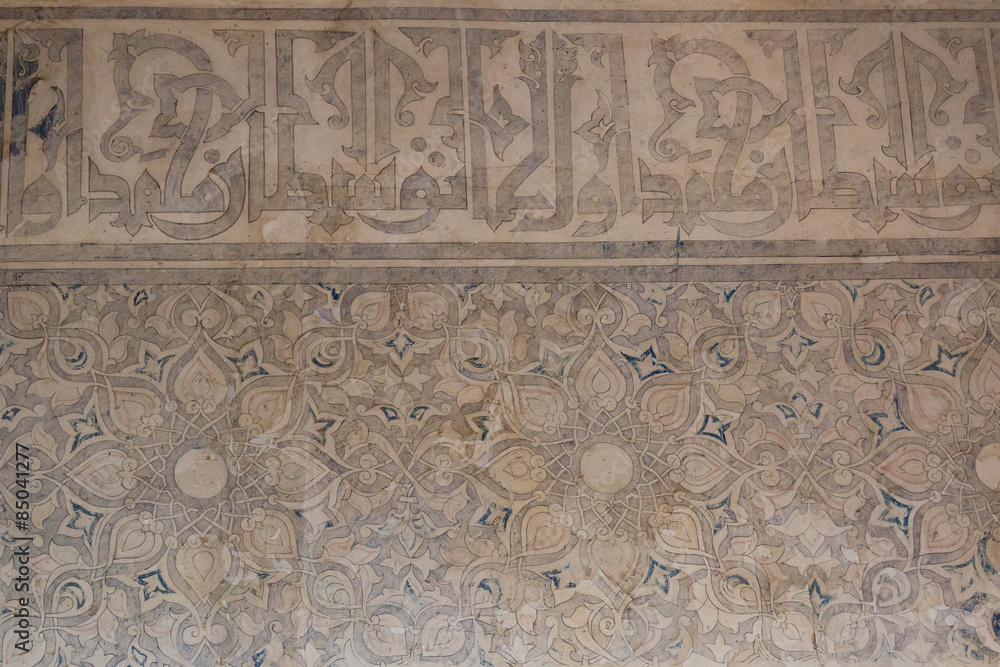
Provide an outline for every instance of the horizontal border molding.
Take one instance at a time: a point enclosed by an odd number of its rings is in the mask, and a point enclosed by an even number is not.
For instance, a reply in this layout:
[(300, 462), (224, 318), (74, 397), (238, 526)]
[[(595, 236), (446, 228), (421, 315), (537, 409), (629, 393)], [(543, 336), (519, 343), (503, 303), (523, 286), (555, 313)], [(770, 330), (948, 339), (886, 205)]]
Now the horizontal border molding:
[(0, 7), (0, 20), (107, 19), (158, 19), (188, 21), (221, 20), (262, 21), (294, 20), (311, 21), (376, 20), (467, 21), (511, 22), (601, 23), (808, 22), (868, 23), (873, 22), (1000, 22), (1000, 9), (913, 9), (867, 10), (618, 10), (592, 9), (500, 9), (424, 7), (276, 8), (106, 7)]

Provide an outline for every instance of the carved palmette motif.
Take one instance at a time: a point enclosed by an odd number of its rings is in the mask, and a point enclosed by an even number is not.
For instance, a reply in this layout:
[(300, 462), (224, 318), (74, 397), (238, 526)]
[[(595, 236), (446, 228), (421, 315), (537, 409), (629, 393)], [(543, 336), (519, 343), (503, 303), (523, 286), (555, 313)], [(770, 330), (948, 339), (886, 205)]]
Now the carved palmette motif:
[(969, 231), (1000, 203), (995, 187), (1000, 159), (992, 62), (1000, 48), (995, 30), (983, 24), (798, 25), (793, 27), (640, 23), (623, 30), (594, 29), (588, 24), (425, 24), (342, 22), (335, 26), (184, 25), (170, 28), (111, 21), (98, 25), (8, 30), (2, 34), (4, 126), (8, 144), (5, 235), (40, 237), (93, 225), (114, 241), (151, 243), (176, 240), (435, 240), (444, 232), (483, 239), (536, 241), (600, 238), (622, 228), (634, 240), (670, 238), (675, 231), (696, 238), (845, 238), (880, 234), (930, 236)]

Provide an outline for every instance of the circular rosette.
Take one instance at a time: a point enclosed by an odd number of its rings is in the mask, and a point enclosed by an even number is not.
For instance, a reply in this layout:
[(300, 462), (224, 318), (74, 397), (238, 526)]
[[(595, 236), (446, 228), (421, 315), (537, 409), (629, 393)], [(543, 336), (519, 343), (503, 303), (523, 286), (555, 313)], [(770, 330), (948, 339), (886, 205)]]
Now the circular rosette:
[(1000, 443), (988, 443), (981, 447), (975, 458), (975, 466), (976, 476), (980, 483), (993, 492), (1000, 491)]
[(172, 496), (186, 507), (200, 509), (208, 509), (218, 506), (220, 502), (231, 498), (239, 482), (239, 473), (228, 449), (215, 441), (207, 438), (193, 438), (183, 442), (172, 448), (165, 458), (166, 481)]
[(613, 495), (632, 487), (638, 467), (633, 459), (632, 447), (623, 447), (613, 443), (597, 442), (584, 449), (578, 462), (580, 477), (586, 486), (596, 493), (606, 495)]

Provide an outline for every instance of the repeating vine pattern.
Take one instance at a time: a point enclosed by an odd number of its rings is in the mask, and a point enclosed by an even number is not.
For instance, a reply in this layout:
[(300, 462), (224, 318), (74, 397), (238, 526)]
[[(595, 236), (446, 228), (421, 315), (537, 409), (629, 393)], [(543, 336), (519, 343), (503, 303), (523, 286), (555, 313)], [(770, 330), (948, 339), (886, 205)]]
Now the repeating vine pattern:
[[(986, 280), (894, 281), (837, 282), (187, 286), (129, 285), (6, 287), (0, 291), (0, 424), (5, 480), (16, 442), (29, 447), (33, 461), (33, 649), (14, 659), (12, 614), (0, 614), (4, 664), (109, 667), (168, 665), (310, 666), (403, 664), (500, 665), (786, 664), (798, 661), (997, 662), (1000, 658), (1000, 284)], [(0, 570), (4, 600), (14, 600), (13, 567)], [(8, 565), (16, 526), (4, 523), (0, 539)], [(13, 506), (11, 484), (4, 484), (3, 504)]]

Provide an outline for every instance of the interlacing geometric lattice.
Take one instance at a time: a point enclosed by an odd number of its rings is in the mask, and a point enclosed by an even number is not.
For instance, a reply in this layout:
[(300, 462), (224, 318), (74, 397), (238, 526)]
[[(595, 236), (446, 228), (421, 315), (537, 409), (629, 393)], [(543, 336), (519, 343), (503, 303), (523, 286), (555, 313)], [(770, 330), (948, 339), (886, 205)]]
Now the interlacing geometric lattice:
[[(4, 288), (0, 293), (0, 415), (5, 462), (19, 441), (34, 457), (32, 521), (40, 554), (33, 559), (34, 649), (14, 665), (132, 665), (667, 664), (684, 661), (766, 664), (803, 660), (996, 662), (1000, 656), (1000, 412), (1000, 308), (995, 281), (868, 281), (859, 282), (622, 284), (103, 286)], [(0, 577), (9, 601), (13, 596), (11, 557)], [(5, 655), (12, 640), (10, 616), (0, 617)]]

